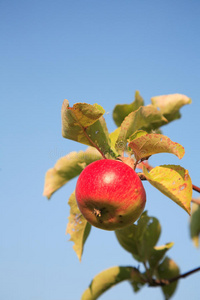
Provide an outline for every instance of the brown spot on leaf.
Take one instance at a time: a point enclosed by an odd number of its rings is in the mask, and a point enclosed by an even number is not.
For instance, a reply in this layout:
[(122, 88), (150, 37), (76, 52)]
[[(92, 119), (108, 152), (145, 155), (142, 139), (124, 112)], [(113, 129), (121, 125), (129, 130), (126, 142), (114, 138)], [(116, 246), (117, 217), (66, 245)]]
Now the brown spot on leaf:
[(184, 184), (179, 187), (180, 192), (181, 191), (185, 189), (187, 185), (185, 182)]

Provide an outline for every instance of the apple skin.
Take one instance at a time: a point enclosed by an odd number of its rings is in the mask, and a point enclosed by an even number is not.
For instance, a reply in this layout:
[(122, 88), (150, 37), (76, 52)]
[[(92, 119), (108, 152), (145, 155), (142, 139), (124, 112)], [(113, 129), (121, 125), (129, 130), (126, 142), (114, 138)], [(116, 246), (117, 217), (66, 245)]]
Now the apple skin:
[(102, 159), (89, 164), (81, 173), (77, 181), (75, 193), (77, 204), (82, 214), (89, 223), (96, 227), (106, 230), (114, 230), (122, 228), (132, 224), (139, 218), (144, 209), (146, 201), (146, 194), (142, 183), (136, 172), (131, 167), (120, 161), (108, 159)]

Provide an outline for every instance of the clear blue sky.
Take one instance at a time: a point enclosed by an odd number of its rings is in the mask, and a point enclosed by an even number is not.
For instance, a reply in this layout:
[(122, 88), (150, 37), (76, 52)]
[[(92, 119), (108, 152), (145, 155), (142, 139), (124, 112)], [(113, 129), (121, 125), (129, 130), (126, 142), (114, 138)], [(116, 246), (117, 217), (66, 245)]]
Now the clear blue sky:
[[(57, 159), (73, 150), (77, 151), (86, 147), (62, 138), (60, 112), (63, 99), (67, 98), (71, 105), (77, 102), (99, 103), (107, 111), (106, 118), (110, 132), (116, 128), (112, 120), (112, 111), (116, 103), (130, 103), (134, 97), (135, 90), (139, 90), (148, 105), (152, 96), (174, 93), (182, 93), (192, 98), (193, 103), (181, 109), (182, 119), (172, 123), (164, 129), (164, 134), (185, 147), (186, 153), (182, 161), (169, 155), (159, 155), (151, 162), (157, 164), (170, 163), (179, 164), (188, 169), (195, 185), (200, 185), (199, 177), (200, 79), (200, 5), (198, 0), (166, 1), (102, 0), (24, 1), (0, 0), (0, 19), (1, 53), (0, 57), (1, 139), (2, 144), (0, 161), (1, 199), (0, 221), (1, 227), (0, 270), (0, 299), (8, 300), (78, 300), (94, 275), (106, 268), (117, 265), (139, 265), (118, 244), (113, 233), (93, 228), (85, 247), (82, 263), (80, 264), (65, 233), (67, 218), (69, 214), (68, 199), (75, 186), (76, 179), (69, 183), (55, 194), (50, 201), (42, 196), (45, 172), (54, 165)], [(194, 248), (189, 238), (188, 224), (189, 220), (187, 214), (170, 200), (145, 183), (148, 198), (147, 207), (150, 215), (159, 217), (162, 227), (162, 234), (159, 244), (174, 241), (175, 245), (168, 253), (181, 267), (181, 271), (185, 272), (199, 265), (200, 250)], [(159, 289), (145, 288), (135, 296), (128, 283), (122, 283), (102, 296), (101, 300), (163, 299)], [(179, 288), (173, 299), (199, 299), (198, 289), (200, 278), (200, 273), (179, 282)]]

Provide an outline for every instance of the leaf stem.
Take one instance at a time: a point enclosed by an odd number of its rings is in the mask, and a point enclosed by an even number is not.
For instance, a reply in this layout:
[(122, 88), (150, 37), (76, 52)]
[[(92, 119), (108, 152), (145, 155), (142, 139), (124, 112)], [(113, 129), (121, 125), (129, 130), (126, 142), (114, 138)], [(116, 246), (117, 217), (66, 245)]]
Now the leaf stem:
[(154, 280), (151, 275), (149, 271), (149, 268), (147, 266), (146, 261), (144, 261), (143, 264), (146, 271), (146, 275), (148, 282), (150, 286), (154, 283)]
[(144, 161), (141, 161), (137, 166), (138, 169), (143, 169), (143, 166), (145, 166), (148, 171), (150, 171), (154, 168), (149, 164), (148, 160)]

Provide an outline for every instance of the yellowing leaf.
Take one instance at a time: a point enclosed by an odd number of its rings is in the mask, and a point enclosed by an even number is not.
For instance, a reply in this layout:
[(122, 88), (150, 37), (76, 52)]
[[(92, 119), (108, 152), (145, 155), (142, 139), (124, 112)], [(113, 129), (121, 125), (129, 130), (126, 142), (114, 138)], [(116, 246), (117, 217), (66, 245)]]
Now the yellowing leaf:
[(134, 274), (135, 269), (131, 267), (122, 267), (116, 266), (105, 270), (95, 276), (92, 281), (88, 288), (83, 294), (81, 300), (95, 300), (99, 298), (102, 294), (113, 286), (125, 280), (130, 280)]
[(104, 109), (100, 105), (96, 104), (92, 105), (85, 103), (77, 103), (72, 106), (74, 107), (69, 107), (69, 103), (68, 100), (64, 100), (62, 107), (61, 113), (62, 121), (62, 133), (63, 137), (72, 140), (91, 146), (99, 148), (101, 152), (105, 155), (107, 154), (107, 158), (116, 157), (112, 150), (110, 145), (110, 141), (109, 134), (106, 123), (104, 117), (103, 119)]
[(182, 106), (186, 105), (191, 103), (191, 99), (188, 97), (184, 95), (180, 94), (171, 94), (167, 95), (164, 95), (153, 97), (151, 99), (153, 105), (159, 109), (160, 109), (161, 112), (166, 118), (169, 122), (180, 118), (181, 116), (179, 110)]
[(120, 132), (120, 127), (119, 127), (116, 129), (112, 132), (111, 132), (109, 136), (110, 136), (111, 144), (112, 147), (114, 148)]
[(190, 205), (192, 197), (192, 184), (191, 179), (189, 175), (188, 170), (186, 170), (180, 166), (174, 165), (163, 165), (154, 168), (148, 173), (147, 169), (143, 166), (143, 171), (146, 178), (151, 184), (159, 190), (165, 195), (170, 198), (187, 212), (190, 214)]
[(73, 248), (77, 255), (80, 261), (81, 261), (81, 259), (85, 242), (89, 234), (91, 229), (91, 225), (88, 223), (79, 210), (76, 202), (75, 193), (73, 192), (70, 197), (69, 200), (68, 204), (70, 205), (70, 212), (69, 221), (67, 225), (66, 234), (70, 234), (71, 238), (69, 240), (74, 242)]
[(85, 166), (86, 166), (92, 162), (100, 159), (102, 158), (101, 154), (95, 149), (90, 147), (85, 151), (76, 152), (72, 152), (58, 160), (55, 165), (54, 168), (48, 170), (46, 174), (45, 179), (44, 190), (43, 195), (50, 199), (50, 198), (54, 192), (60, 188), (70, 180), (79, 175)]
[(103, 115), (105, 111), (104, 112), (103, 108), (98, 105), (92, 105), (85, 103), (77, 103), (72, 106), (74, 107), (69, 107), (69, 101), (65, 99), (63, 103), (61, 112), (62, 122), (62, 133), (63, 137), (73, 140), (77, 141), (84, 144), (90, 145), (90, 144), (84, 133), (84, 130), (88, 127), (92, 125)]
[(168, 137), (161, 134), (156, 134), (154, 133), (150, 134), (146, 133), (143, 131), (137, 131), (137, 132), (133, 134), (130, 138), (131, 142), (127, 145), (131, 148), (134, 155), (137, 161), (138, 161), (146, 157), (148, 157), (154, 154), (161, 153), (171, 153), (175, 155), (180, 159), (184, 156), (185, 151), (183, 147), (179, 144), (170, 140)]

